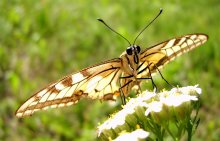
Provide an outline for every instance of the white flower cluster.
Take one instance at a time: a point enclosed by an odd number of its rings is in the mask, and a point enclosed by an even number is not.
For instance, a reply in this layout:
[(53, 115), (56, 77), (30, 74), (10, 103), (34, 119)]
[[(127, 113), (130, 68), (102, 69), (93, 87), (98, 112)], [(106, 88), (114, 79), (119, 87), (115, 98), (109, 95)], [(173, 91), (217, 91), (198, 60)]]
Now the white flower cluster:
[[(140, 121), (145, 120), (148, 116), (150, 114), (162, 113), (161, 115), (157, 116), (157, 120), (159, 116), (160, 119), (167, 120), (166, 117), (162, 117), (165, 115), (171, 115), (168, 113), (170, 107), (174, 108), (176, 107), (180, 107), (186, 103), (190, 103), (190, 101), (197, 101), (198, 99), (198, 95), (201, 94), (201, 89), (197, 87), (199, 86), (197, 85), (193, 86), (189, 86), (180, 88), (174, 88), (169, 91), (165, 91), (158, 93), (146, 91), (141, 94), (136, 98), (131, 98), (127, 104), (126, 104), (122, 110), (113, 115), (106, 121), (101, 125), (98, 128), (98, 137), (104, 138), (106, 139), (110, 137), (111, 139), (116, 137), (119, 135), (116, 135), (122, 131), (131, 131)], [(179, 115), (179, 111), (177, 111), (178, 113)]]
[(123, 133), (120, 135), (115, 139), (112, 141), (138, 141), (146, 139), (149, 135), (149, 132), (147, 132), (141, 129), (138, 129), (134, 131), (129, 133)]

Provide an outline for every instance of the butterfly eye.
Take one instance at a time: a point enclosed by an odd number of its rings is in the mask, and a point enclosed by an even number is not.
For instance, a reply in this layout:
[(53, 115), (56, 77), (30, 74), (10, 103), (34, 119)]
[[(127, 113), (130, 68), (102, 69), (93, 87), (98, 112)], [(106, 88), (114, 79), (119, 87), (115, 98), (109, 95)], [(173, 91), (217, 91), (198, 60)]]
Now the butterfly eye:
[(136, 49), (139, 54), (141, 50), (140, 46), (137, 46)]
[(128, 55), (132, 55), (132, 48), (130, 47), (129, 46), (126, 50), (126, 52)]

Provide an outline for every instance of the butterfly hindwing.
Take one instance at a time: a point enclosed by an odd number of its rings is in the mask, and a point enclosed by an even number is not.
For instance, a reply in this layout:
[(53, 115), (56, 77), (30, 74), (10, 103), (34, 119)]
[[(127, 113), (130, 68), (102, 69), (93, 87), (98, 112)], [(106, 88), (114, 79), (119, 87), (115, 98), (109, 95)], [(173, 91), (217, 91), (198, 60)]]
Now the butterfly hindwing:
[(74, 74), (69, 75), (58, 81), (53, 83), (36, 93), (25, 102), (16, 112), (16, 116), (20, 117), (27, 116), (32, 114), (36, 111), (43, 109), (60, 107), (67, 106), (77, 103), (81, 97), (87, 97), (93, 99), (112, 100), (114, 95), (119, 95), (118, 79), (121, 74), (120, 68), (121, 66), (121, 58), (117, 58), (99, 64), (82, 70)]

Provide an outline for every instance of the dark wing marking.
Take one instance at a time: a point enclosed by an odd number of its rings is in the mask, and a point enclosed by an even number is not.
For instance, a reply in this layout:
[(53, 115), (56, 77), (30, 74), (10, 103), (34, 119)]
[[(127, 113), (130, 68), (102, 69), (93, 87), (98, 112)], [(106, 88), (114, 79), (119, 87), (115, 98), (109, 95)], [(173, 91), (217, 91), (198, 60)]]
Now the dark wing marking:
[(81, 97), (87, 97), (92, 99), (111, 100), (115, 95), (119, 95), (119, 91), (118, 80), (121, 74), (121, 58), (117, 58), (99, 64), (97, 65), (86, 68), (76, 73), (69, 75), (58, 81), (49, 85), (36, 93), (25, 102), (16, 112), (16, 117), (22, 117), (32, 115), (36, 111), (44, 109), (62, 107), (71, 105), (77, 103)]

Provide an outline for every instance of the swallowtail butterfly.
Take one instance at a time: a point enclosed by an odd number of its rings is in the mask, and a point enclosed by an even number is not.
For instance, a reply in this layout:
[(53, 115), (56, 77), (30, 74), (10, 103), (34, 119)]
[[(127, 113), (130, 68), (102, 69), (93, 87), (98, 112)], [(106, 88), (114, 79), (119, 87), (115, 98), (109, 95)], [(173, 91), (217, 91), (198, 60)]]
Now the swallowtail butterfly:
[(16, 117), (22, 117), (31, 115), (38, 110), (68, 106), (75, 104), (82, 98), (85, 97), (93, 99), (108, 100), (113, 100), (117, 96), (119, 96), (122, 92), (126, 97), (134, 86), (139, 84), (143, 79), (149, 79), (153, 80), (151, 76), (154, 72), (155, 73), (165, 65), (173, 60), (177, 57), (203, 44), (207, 41), (208, 37), (207, 35), (198, 33), (194, 34), (189, 34), (171, 39), (168, 40), (148, 48), (141, 50), (140, 46), (136, 45), (135, 46), (135, 42), (138, 36), (159, 16), (162, 11), (162, 9), (153, 21), (151, 21), (140, 33), (135, 39), (134, 44), (131, 44), (128, 40), (118, 33), (109, 27), (105, 22), (100, 19), (98, 19), (114, 32), (118, 34), (122, 37), (127, 40), (130, 45), (125, 52), (123, 52), (119, 58), (112, 59), (89, 67), (81, 70), (81, 71), (68, 75), (61, 79), (56, 82), (50, 84), (39, 91), (29, 98), (16, 112)]

